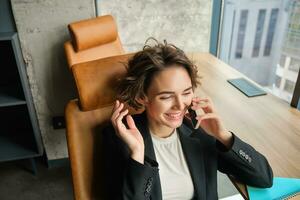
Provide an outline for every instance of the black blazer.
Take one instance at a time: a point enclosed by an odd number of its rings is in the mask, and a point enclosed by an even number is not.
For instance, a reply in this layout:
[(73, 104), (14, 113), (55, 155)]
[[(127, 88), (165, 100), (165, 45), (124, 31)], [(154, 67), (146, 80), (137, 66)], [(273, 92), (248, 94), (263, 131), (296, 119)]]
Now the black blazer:
[[(244, 142), (233, 134), (233, 143), (231, 149), (227, 150), (224, 145), (211, 136), (205, 133), (203, 129), (194, 130), (186, 118), (182, 125), (177, 129), (189, 170), (192, 177), (194, 188), (194, 199), (218, 199), (217, 188), (217, 170), (227, 174), (233, 175), (235, 178), (248, 185), (259, 187), (268, 187), (272, 186), (273, 175), (272, 170), (265, 157), (258, 152), (252, 147)], [(133, 116), (136, 125), (143, 137), (145, 146), (145, 160), (144, 165), (130, 158), (129, 150), (125, 143), (117, 137), (111, 124), (103, 130), (104, 161), (105, 182), (107, 199), (118, 200), (142, 200), (147, 199), (158, 200), (162, 200), (161, 188), (159, 174), (159, 167), (156, 160), (151, 137), (148, 128), (146, 115), (145, 112), (141, 114)]]

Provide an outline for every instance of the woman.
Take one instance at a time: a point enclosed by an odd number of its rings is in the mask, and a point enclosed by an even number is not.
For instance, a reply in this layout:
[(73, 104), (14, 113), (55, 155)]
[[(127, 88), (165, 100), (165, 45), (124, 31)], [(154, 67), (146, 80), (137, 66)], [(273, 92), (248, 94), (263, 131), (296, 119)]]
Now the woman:
[[(196, 66), (187, 57), (182, 50), (165, 42), (163, 45), (159, 43), (153, 46), (146, 45), (143, 50), (135, 54), (129, 61), (125, 78), (120, 82), (119, 93), (119, 99), (115, 103), (111, 118), (111, 124), (104, 129), (105, 165), (106, 182), (108, 199), (142, 200), (147, 199), (159, 200), (176, 199), (218, 199), (217, 190), (217, 170), (234, 176), (239, 180), (246, 184), (258, 187), (271, 187), (273, 175), (270, 166), (264, 156), (259, 153), (252, 147), (227, 130), (216, 112), (211, 99), (203, 97), (194, 97), (194, 89), (198, 86)], [(197, 124), (194, 129), (190, 120), (186, 117), (188, 108), (204, 112), (196, 117)], [(124, 102), (136, 109), (144, 108), (145, 112), (132, 116), (128, 114), (128, 109), (124, 109)]]

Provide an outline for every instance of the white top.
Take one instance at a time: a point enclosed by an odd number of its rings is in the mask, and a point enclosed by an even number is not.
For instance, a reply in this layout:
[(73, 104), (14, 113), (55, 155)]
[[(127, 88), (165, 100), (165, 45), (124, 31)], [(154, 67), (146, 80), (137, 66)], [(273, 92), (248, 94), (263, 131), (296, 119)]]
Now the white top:
[(193, 184), (189, 170), (183, 153), (181, 143), (177, 133), (176, 129), (168, 138), (160, 138), (151, 133), (156, 159), (159, 165), (159, 173), (161, 185), (162, 193), (163, 200), (189, 200), (193, 198), (194, 190)]

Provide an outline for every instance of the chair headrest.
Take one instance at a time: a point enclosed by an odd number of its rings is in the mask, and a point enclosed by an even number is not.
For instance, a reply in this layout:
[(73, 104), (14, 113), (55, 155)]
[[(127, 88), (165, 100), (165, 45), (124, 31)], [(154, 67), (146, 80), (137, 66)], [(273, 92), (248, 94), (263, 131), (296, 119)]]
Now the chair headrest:
[(122, 54), (124, 55), (115, 56), (82, 63), (78, 64), (75, 64), (72, 68), (73, 75), (76, 83), (81, 109), (83, 111), (88, 111), (104, 107), (113, 104), (116, 98), (116, 93), (115, 89), (118, 79), (125, 75), (126, 69), (123, 63), (127, 63), (129, 58), (133, 56), (133, 54)]
[(118, 36), (116, 23), (111, 15), (107, 15), (103, 16), (97, 17), (93, 19), (89, 19), (72, 23), (68, 25), (69, 31), (72, 38), (72, 42), (76, 52), (80, 51), (101, 45), (112, 42), (116, 40)]

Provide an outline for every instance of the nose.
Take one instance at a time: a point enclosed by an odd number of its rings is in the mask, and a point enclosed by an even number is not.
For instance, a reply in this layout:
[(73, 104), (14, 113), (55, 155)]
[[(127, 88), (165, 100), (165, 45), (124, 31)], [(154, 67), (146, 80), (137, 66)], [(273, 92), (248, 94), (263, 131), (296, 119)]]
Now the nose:
[(175, 100), (173, 108), (179, 110), (183, 110), (185, 108), (185, 104), (184, 100), (180, 97), (176, 97)]

